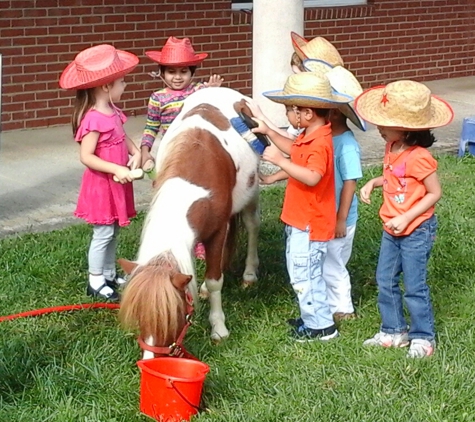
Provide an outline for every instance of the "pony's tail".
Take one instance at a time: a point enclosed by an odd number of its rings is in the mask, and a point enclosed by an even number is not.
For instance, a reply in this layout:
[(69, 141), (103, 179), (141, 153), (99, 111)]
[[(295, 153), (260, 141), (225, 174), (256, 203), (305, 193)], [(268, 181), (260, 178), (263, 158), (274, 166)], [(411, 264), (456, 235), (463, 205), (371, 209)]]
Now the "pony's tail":
[(155, 265), (148, 264), (139, 268), (125, 289), (122, 297), (119, 318), (124, 328), (133, 330), (138, 329), (142, 338), (153, 337), (156, 345), (166, 345), (166, 341), (173, 341), (179, 335), (179, 331), (184, 324), (185, 306), (183, 299), (178, 291), (173, 285), (168, 271), (163, 271)]
[(223, 255), (223, 271), (228, 270), (231, 264), (236, 250), (237, 236), (238, 231), (239, 227), (241, 221), (240, 214), (236, 214), (230, 218), (229, 224)]

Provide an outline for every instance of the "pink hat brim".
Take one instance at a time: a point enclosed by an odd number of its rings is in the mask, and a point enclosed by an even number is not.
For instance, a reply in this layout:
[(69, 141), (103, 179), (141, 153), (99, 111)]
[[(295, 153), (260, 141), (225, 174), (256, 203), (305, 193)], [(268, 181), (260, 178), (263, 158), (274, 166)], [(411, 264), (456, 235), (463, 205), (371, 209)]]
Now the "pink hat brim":
[(139, 59), (135, 54), (121, 50), (116, 50), (119, 58), (123, 65), (123, 69), (117, 72), (103, 76), (101, 76), (94, 80), (86, 83), (80, 81), (74, 61), (68, 65), (61, 75), (59, 83), (60, 87), (64, 89), (86, 89), (104, 85), (122, 77), (131, 72), (139, 64)]
[(161, 51), (146, 51), (145, 54), (153, 61), (161, 65), (168, 66), (194, 66), (200, 64), (207, 56), (208, 58), (208, 53), (196, 53), (194, 59), (190, 61), (174, 62), (165, 62), (161, 61), (161, 57), (162, 53)]

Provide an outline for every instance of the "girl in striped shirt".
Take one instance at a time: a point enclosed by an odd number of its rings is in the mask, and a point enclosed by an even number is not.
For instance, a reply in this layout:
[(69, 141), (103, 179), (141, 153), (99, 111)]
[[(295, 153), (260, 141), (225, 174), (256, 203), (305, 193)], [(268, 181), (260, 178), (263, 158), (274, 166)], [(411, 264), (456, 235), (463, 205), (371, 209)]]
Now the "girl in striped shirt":
[(183, 102), (189, 95), (202, 88), (210, 86), (220, 86), (223, 80), (219, 75), (212, 75), (208, 82), (191, 82), (197, 66), (209, 55), (205, 53), (195, 53), (189, 38), (180, 39), (170, 37), (161, 51), (147, 51), (146, 55), (151, 59), (159, 64), (159, 73), (152, 72), (151, 76), (161, 78), (167, 87), (152, 93), (149, 100), (147, 119), (141, 142), (142, 164), (144, 171), (151, 171), (154, 167), (154, 160), (150, 152), (156, 137), (159, 133), (163, 136), (182, 108)]

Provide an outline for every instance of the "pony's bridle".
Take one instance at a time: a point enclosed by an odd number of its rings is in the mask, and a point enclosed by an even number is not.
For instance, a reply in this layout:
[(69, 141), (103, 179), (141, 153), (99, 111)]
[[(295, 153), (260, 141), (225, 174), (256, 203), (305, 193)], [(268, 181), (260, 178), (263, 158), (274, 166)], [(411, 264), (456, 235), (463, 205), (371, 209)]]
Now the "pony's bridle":
[(147, 345), (144, 340), (140, 337), (138, 338), (138, 342), (140, 346), (143, 350), (149, 351), (157, 355), (167, 356), (174, 357), (180, 357), (191, 358), (195, 359), (190, 353), (186, 351), (182, 344), (185, 336), (188, 329), (192, 323), (192, 319), (191, 318), (194, 310), (193, 303), (193, 299), (188, 289), (185, 294), (186, 304), (186, 309), (185, 324), (178, 337), (171, 345), (159, 347)]

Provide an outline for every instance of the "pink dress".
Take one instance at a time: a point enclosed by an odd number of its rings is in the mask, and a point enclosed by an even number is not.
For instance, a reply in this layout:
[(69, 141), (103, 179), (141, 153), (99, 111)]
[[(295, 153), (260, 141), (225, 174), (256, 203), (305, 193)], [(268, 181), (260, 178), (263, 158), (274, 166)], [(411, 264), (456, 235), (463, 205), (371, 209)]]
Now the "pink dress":
[[(113, 181), (113, 175), (86, 168), (83, 175), (77, 206), (74, 215), (94, 225), (110, 225), (116, 222), (121, 226), (129, 225), (131, 218), (136, 216), (132, 183), (121, 184)], [(78, 129), (75, 140), (80, 143), (85, 135), (94, 131), (100, 133), (95, 152), (97, 156), (106, 161), (126, 166), (128, 161), (128, 152), (123, 125), (126, 120), (125, 115), (119, 110), (111, 115), (107, 115), (91, 108), (84, 116)]]

